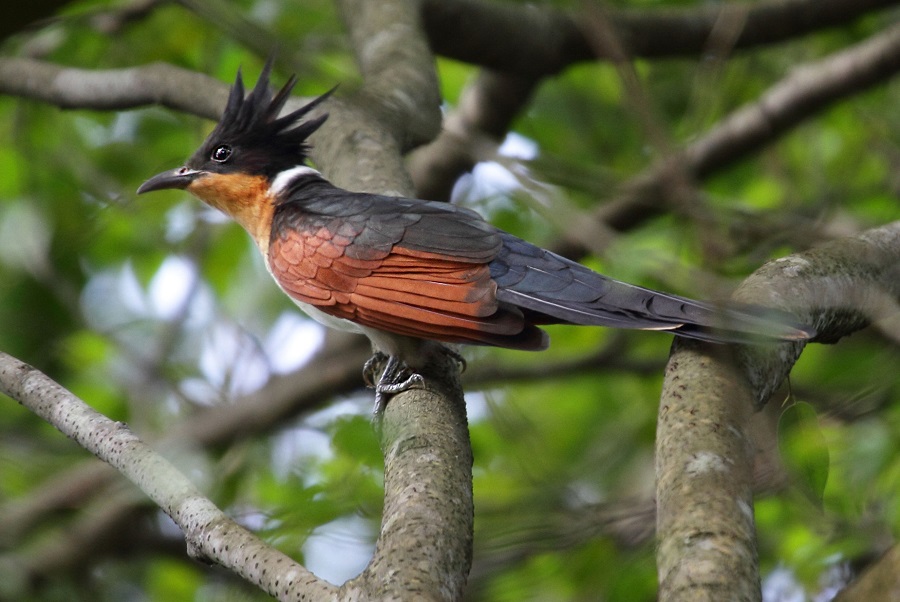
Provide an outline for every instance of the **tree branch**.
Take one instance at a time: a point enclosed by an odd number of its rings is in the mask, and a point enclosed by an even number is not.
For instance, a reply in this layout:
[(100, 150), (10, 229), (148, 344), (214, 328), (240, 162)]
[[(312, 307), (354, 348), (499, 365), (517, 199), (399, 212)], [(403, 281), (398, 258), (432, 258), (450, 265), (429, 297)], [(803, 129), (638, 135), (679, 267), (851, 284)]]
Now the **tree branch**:
[(213, 561), (225, 566), (280, 600), (298, 600), (307, 595), (333, 597), (336, 588), (320, 580), (283, 554), (272, 548), (235, 523), (210, 502), (171, 464), (146, 445), (123, 424), (111, 420), (100, 414), (37, 370), (0, 351), (0, 391), (23, 404), (83, 447), (114, 467), (134, 483), (161, 507), (185, 533), (189, 554), (195, 558)]
[(745, 429), (750, 417), (752, 404), (748, 389), (743, 385), (727, 347), (676, 339), (664, 381), (658, 420), (656, 458), (659, 598), (667, 601), (760, 600), (760, 593), (753, 513), (751, 445)]
[(162, 63), (123, 69), (96, 70), (62, 67), (34, 59), (4, 58), (0, 60), (0, 93), (38, 100), (66, 109), (121, 110), (157, 104), (183, 112), (218, 120), (227, 98), (228, 87), (211, 77)]
[[(556, 74), (574, 63), (609, 56), (598, 56), (583, 34), (577, 16), (550, 7), (482, 2), (475, 0), (422, 0), (422, 19), (432, 47), (437, 54), (490, 69), (531, 78)], [(825, 28), (843, 26), (867, 13), (898, 4), (896, 0), (771, 0), (770, 1), (664, 10), (640, 11), (618, 10), (609, 15), (628, 55), (647, 58), (695, 56), (705, 52), (724, 12), (745, 14), (744, 28), (734, 39), (734, 48), (746, 48), (784, 41)]]
[[(624, 184), (619, 195), (596, 210), (593, 217), (617, 230), (628, 230), (661, 213), (669, 204), (665, 202), (670, 196), (669, 183), (675, 170), (690, 179), (708, 177), (776, 140), (790, 130), (839, 100), (862, 92), (891, 78), (900, 68), (900, 25), (896, 25), (868, 39), (818, 61), (801, 66), (774, 85), (756, 101), (737, 110), (725, 118), (706, 134), (677, 154), (654, 165)], [(552, 245), (555, 251), (567, 256), (581, 256), (585, 250), (576, 241), (567, 241)]]
[[(706, 134), (674, 157), (668, 157), (622, 185), (620, 194), (598, 209), (595, 218), (618, 230), (626, 230), (662, 212), (667, 205), (659, 199), (670, 199), (672, 192), (670, 184), (674, 172), (696, 179), (706, 178), (751, 154), (838, 101), (862, 92), (891, 78), (900, 68), (900, 26), (896, 26), (821, 60), (800, 66), (773, 86), (757, 101), (730, 114)], [(536, 74), (516, 75), (483, 72), (464, 91), (456, 108), (447, 117), (443, 133), (431, 144), (416, 151), (410, 158), (410, 167), (417, 189), (425, 198), (447, 200), (457, 178), (489, 155), (486, 145), (493, 151), (502, 139), (513, 120), (526, 105), (541, 76)], [(570, 257), (584, 254), (585, 249), (575, 240), (556, 243), (554, 250)], [(503, 10), (513, 9), (503, 5)]]
[(399, 140), (402, 148), (407, 149), (432, 140), (440, 131), (442, 118), (440, 110), (441, 97), (433, 58), (427, 41), (423, 35), (415, 0), (395, 0), (375, 3), (362, 0), (339, 0), (338, 5), (348, 30), (365, 85), (359, 93), (358, 103), (366, 103), (374, 117), (382, 119)]
[[(211, 448), (227, 445), (277, 429), (299, 413), (317, 408), (335, 396), (355, 390), (362, 384), (359, 367), (368, 355), (368, 347), (360, 337), (343, 333), (331, 332), (324, 349), (308, 364), (294, 373), (272, 378), (266, 386), (227, 405), (204, 409), (170, 429), (165, 438), (150, 443), (161, 449)], [(104, 504), (117, 489), (116, 473), (103, 464), (86, 463), (58, 476), (38, 487), (25, 498), (0, 505), (0, 540), (7, 549), (21, 549), (34, 525), (39, 524), (50, 514), (74, 507), (85, 508), (100, 500), (95, 514), (80, 513), (69, 522), (62, 537), (57, 540), (41, 541), (23, 558), (16, 561), (29, 580), (38, 580), (49, 570), (78, 567), (86, 556), (85, 551), (94, 547), (90, 542), (103, 542), (106, 550), (117, 550), (127, 546), (129, 531), (116, 528), (115, 516), (145, 513), (152, 509), (142, 498), (117, 498), (118, 505)], [(46, 562), (47, 557), (55, 559), (53, 565)], [(28, 558), (37, 558), (40, 562), (29, 562)]]
[(834, 598), (834, 602), (866, 602), (874, 600), (892, 600), (900, 596), (900, 554), (900, 546), (894, 545), (843, 590)]
[(408, 166), (419, 198), (434, 200), (449, 201), (454, 184), (461, 175), (470, 171), (477, 162), (492, 156), (509, 129), (513, 120), (530, 102), (532, 93), (539, 81), (535, 79), (519, 77), (491, 71), (482, 71), (461, 93), (457, 107), (446, 116), (442, 133), (432, 143), (413, 151), (408, 160)]
[[(739, 302), (787, 310), (797, 316), (800, 322), (813, 326), (818, 332), (814, 342), (832, 343), (872, 323), (896, 341), (900, 341), (900, 220), (865, 232), (855, 237), (838, 239), (813, 249), (769, 262), (744, 281), (732, 297)], [(750, 346), (741, 348), (741, 358), (757, 404), (765, 403), (787, 374), (803, 347), (797, 344), (787, 344), (776, 355)]]
[(360, 577), (346, 584), (349, 589), (360, 587), (374, 599), (407, 599), (414, 593), (428, 600), (456, 600), (461, 599), (471, 565), (474, 521), (474, 508), (472, 494), (472, 453), (466, 419), (466, 409), (455, 360), (448, 356), (442, 356), (443, 365), (435, 367), (434, 372), (426, 375), (428, 390), (414, 390), (390, 400), (385, 413), (382, 446), (385, 457), (385, 502), (381, 530), (372, 561)]
[(859, 43), (816, 62), (799, 66), (762, 95), (759, 100), (732, 113), (699, 141), (689, 147), (687, 160), (694, 175), (700, 178), (761, 148), (804, 120), (830, 106), (836, 101), (859, 93), (888, 80), (900, 70), (900, 23)]
[[(797, 343), (781, 343), (776, 348), (743, 346), (737, 349), (679, 340), (673, 346), (661, 397), (657, 435), (658, 565), (661, 600), (719, 600), (726, 591), (733, 600), (756, 600), (760, 599), (758, 569), (753, 522), (750, 447), (746, 429), (754, 402), (765, 402), (793, 365), (804, 345)], [(744, 283), (733, 296), (739, 301), (792, 311), (803, 322), (818, 328), (817, 342), (833, 342), (875, 320), (884, 320), (892, 329), (900, 326), (900, 221), (852, 237), (835, 241), (818, 248), (767, 263)]]

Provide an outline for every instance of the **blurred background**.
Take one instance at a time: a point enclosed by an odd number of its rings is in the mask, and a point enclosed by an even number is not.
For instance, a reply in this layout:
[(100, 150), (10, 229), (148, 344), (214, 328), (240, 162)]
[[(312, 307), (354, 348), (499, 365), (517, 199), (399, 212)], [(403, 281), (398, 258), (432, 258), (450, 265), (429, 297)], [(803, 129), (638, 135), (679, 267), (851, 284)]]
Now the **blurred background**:
[[(364, 568), (378, 532), (382, 493), (381, 455), (369, 422), (373, 396), (359, 377), (367, 343), (349, 335), (327, 334), (279, 293), (244, 231), (180, 191), (137, 198), (134, 191), (146, 177), (183, 163), (213, 125), (201, 117), (151, 105), (127, 111), (67, 110), (9, 93), (0, 97), (0, 349), (36, 366), (107, 416), (122, 421), (168, 456), (220, 507), (322, 577), (339, 584)], [(442, 192), (512, 233), (579, 259), (614, 278), (699, 298), (724, 298), (739, 281), (767, 260), (895, 220), (900, 216), (900, 84), (889, 77), (862, 93), (848, 92), (820, 111), (807, 110), (795, 128), (737, 161), (726, 158), (702, 172), (660, 180), (648, 204), (632, 194), (666, 159), (702, 140), (726, 118), (796, 71), (885, 31), (898, 13), (865, 9), (841, 25), (748, 49), (732, 48), (736, 24), (723, 20), (722, 39), (700, 51), (639, 58), (618, 67), (608, 61), (574, 60), (548, 77), (532, 77), (507, 128), (470, 143), (471, 172), (461, 169)], [(553, 327), (551, 350), (538, 354), (469, 348), (464, 379), (475, 462), (475, 559), (467, 595), (470, 600), (655, 600), (653, 443), (659, 391), (671, 337), (666, 334)], [(766, 600), (829, 600), (839, 586), (891, 546), (900, 531), (900, 352), (897, 341), (872, 327), (834, 346), (809, 345), (786, 388), (755, 419), (758, 530)], [(190, 560), (178, 529), (129, 483), (22, 407), (4, 397), (0, 406), (0, 599), (46, 601), (264, 600), (269, 598), (225, 571)], [(54, 6), (23, 8), (22, 24), (10, 19), (0, 58), (30, 57), (65, 66), (111, 70), (163, 61), (231, 83), (239, 66), (252, 85), (271, 50), (279, 48), (274, 84), (298, 74), (297, 95), (314, 96), (338, 84), (348, 94), (362, 84), (338, 10), (331, 1), (79, 0)], [(480, 64), (449, 52), (436, 59), (446, 117), (466, 116), (461, 99), (487, 76)], [(617, 0), (601, 6), (612, 15), (704, 10), (720, 2)], [(545, 0), (534, 8), (578, 23), (589, 34), (597, 18), (595, 5)], [(426, 147), (409, 159), (420, 188), (430, 183), (421, 165), (441, 159)], [(481, 4), (525, 10), (520, 2), (485, 2)]]

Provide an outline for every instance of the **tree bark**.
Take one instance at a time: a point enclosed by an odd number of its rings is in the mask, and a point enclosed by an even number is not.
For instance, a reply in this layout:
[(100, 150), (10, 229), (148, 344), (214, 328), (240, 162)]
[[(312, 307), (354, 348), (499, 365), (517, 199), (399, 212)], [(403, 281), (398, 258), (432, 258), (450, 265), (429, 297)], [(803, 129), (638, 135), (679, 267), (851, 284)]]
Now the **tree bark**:
[(665, 375), (657, 428), (656, 472), (657, 476), (657, 519), (659, 599), (666, 602), (717, 602), (722, 601), (758, 602), (761, 598), (753, 514), (751, 445), (745, 430), (752, 410), (752, 401), (728, 347), (676, 339)]
[[(676, 340), (667, 368), (660, 405), (656, 447), (658, 567), (661, 600), (738, 600), (755, 601), (761, 598), (753, 517), (751, 454), (746, 430), (752, 409), (767, 400), (783, 380), (802, 351), (802, 343), (731, 347)], [(816, 342), (833, 342), (873, 322), (887, 334), (900, 340), (900, 221), (852, 237), (838, 240), (815, 249), (770, 262), (755, 272), (734, 295), (737, 301), (793, 311), (801, 322), (817, 328)]]

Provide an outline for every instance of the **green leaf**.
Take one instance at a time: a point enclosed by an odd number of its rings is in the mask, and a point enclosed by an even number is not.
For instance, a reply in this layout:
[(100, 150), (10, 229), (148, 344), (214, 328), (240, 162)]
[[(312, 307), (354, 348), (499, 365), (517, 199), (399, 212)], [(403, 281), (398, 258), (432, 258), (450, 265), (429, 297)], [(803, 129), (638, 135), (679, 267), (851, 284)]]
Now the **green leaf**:
[(150, 600), (188, 600), (195, 599), (198, 589), (202, 583), (201, 576), (195, 565), (176, 560), (162, 559), (150, 564), (147, 580), (147, 592)]
[(818, 506), (822, 506), (829, 470), (830, 458), (827, 443), (820, 427), (816, 411), (808, 402), (797, 402), (786, 408), (779, 419), (778, 430), (778, 439), (781, 455), (787, 469), (796, 480), (803, 493)]

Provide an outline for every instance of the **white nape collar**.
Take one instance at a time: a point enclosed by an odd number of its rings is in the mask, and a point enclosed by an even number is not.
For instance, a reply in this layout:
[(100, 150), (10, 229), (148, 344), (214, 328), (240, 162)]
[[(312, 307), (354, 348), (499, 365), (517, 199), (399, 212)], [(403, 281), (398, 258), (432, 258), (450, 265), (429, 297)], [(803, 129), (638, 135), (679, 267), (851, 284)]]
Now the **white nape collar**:
[(313, 175), (321, 178), (321, 173), (310, 167), (304, 165), (300, 165), (280, 172), (274, 178), (270, 187), (270, 192), (276, 196), (291, 184), (296, 178)]

